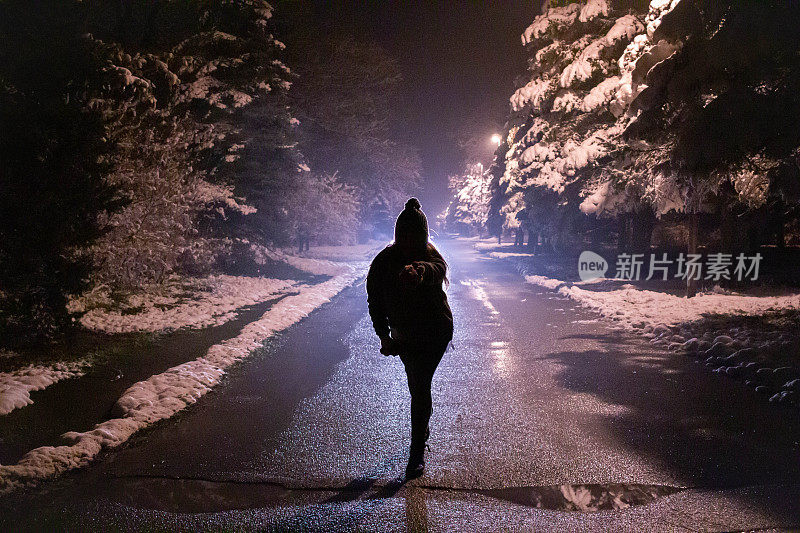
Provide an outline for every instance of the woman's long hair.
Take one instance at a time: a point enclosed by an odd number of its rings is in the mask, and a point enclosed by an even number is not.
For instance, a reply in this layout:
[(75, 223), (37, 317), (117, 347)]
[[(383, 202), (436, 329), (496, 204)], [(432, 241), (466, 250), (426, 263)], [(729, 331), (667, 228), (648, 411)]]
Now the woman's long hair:
[(448, 269), (449, 271), (449, 265), (442, 255), (438, 250), (433, 243), (429, 241), (427, 244), (427, 253), (430, 258), (441, 258), (445, 265), (445, 274), (443, 280), (446, 287), (449, 287), (450, 283), (447, 274)]

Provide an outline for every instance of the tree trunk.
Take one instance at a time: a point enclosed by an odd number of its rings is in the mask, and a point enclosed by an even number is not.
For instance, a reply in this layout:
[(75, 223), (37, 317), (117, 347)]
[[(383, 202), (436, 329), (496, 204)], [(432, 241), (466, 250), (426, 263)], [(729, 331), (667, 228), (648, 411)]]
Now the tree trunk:
[(780, 204), (776, 214), (776, 244), (779, 249), (785, 249), (785, 225), (784, 206)]
[(734, 253), (736, 249), (735, 243), (736, 237), (736, 223), (735, 218), (728, 207), (724, 205), (722, 205), (719, 212), (720, 216), (720, 251), (724, 253)]
[(761, 236), (762, 230), (766, 222), (764, 215), (760, 212), (756, 212), (750, 219), (748, 224), (745, 229), (747, 251), (753, 251), (758, 250), (762, 244), (762, 238)]
[[(698, 213), (690, 213), (688, 223), (688, 254), (697, 254), (698, 227), (699, 223), (699, 217)], [(695, 297), (697, 290), (697, 280), (693, 279), (693, 277), (687, 276), (687, 298)]]
[(649, 253), (653, 229), (655, 225), (655, 217), (651, 211), (643, 211), (632, 214), (630, 223), (631, 243), (632, 251), (636, 253)]
[(629, 216), (626, 212), (618, 216), (618, 251), (621, 253), (629, 253), (628, 249), (629, 247), (629, 227), (628, 222)]

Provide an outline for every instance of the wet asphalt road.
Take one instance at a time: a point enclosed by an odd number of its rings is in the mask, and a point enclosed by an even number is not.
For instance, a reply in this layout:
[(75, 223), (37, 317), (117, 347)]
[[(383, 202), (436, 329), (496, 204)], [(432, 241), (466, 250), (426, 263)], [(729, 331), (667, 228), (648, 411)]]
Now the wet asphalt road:
[(175, 418), (156, 425), (85, 469), (35, 490), (0, 499), (0, 526), (11, 529), (353, 531), (657, 531), (762, 529), (800, 527), (800, 427), (796, 411), (771, 405), (744, 385), (710, 373), (687, 357), (653, 348), (646, 340), (617, 331), (555, 293), (527, 285), (511, 268), (474, 252), (469, 241), (444, 241), (442, 248), (452, 267), (449, 296), (456, 320), (455, 349), (446, 353), (433, 382), (434, 409), (425, 476), (404, 484), (402, 478), (409, 441), (409, 400), (401, 361), (381, 356), (368, 319), (363, 284), (351, 287), (239, 366), (221, 386)]

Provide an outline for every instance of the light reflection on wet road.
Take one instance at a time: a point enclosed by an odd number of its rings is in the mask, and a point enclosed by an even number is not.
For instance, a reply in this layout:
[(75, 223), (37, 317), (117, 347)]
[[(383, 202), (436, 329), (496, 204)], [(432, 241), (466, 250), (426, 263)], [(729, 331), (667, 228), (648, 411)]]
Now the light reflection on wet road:
[(734, 529), (800, 525), (799, 425), (742, 386), (707, 374), (679, 354), (656, 351), (644, 340), (618, 333), (556, 294), (526, 285), (512, 270), (474, 253), (468, 242), (446, 241), (443, 248), (452, 268), (449, 294), (456, 321), (455, 349), (446, 353), (434, 379), (432, 429), (425, 476), (404, 485), (400, 477), (407, 457), (409, 400), (401, 361), (381, 356), (366, 313), (363, 286), (350, 289), (245, 364), (218, 390), (174, 420), (160, 425), (91, 469), (53, 486), (50, 495), (25, 497), (15, 503), (29, 512), (27, 524), (105, 524), (122, 528), (383, 531), (633, 530)]

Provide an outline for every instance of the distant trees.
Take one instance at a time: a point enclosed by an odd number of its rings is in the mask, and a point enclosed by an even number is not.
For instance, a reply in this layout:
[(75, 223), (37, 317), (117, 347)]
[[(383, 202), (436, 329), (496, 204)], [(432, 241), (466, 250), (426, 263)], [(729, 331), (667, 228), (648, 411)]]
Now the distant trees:
[(298, 58), (297, 71), (299, 75), (291, 94), (292, 106), (300, 120), (299, 148), (306, 157), (311, 168), (337, 179), (352, 188), (359, 205), (359, 217), (367, 227), (381, 226), (382, 214), (387, 205), (399, 205), (420, 182), (421, 161), (415, 148), (398, 140), (396, 136), (396, 118), (393, 112), (401, 75), (396, 63), (379, 46), (349, 37), (332, 37), (325, 39), (312, 36), (297, 41), (295, 45), (302, 59)]
[(318, 242), (333, 244), (352, 244), (355, 240), (359, 208), (355, 192), (351, 186), (344, 184), (334, 176), (311, 173), (304, 178), (305, 186), (291, 189), (287, 194), (286, 201), (292, 208), (287, 214), (294, 231), (314, 236)]

